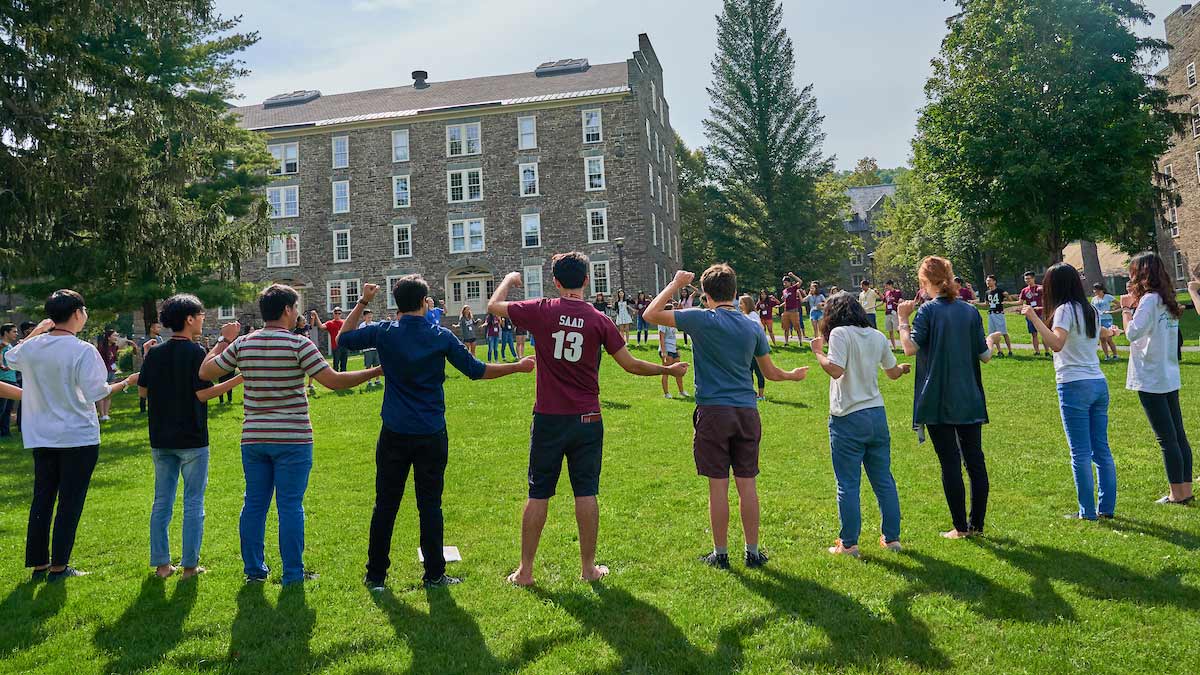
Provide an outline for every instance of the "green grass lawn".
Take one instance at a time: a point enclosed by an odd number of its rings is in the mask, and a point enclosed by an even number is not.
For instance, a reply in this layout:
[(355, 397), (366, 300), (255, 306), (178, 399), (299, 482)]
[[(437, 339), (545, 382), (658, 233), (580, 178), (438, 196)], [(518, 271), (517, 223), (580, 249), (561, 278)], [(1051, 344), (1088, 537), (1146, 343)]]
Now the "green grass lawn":
[[(273, 583), (243, 585), (236, 529), (243, 484), (237, 445), (241, 407), (210, 404), (213, 449), (203, 561), (210, 571), (197, 582), (156, 581), (147, 562), (152, 470), (145, 427), (133, 396), (121, 395), (105, 435), (72, 563), (93, 574), (58, 585), (30, 584), (21, 566), (31, 475), (31, 457), (11, 440), (0, 446), (0, 672), (492, 673), (963, 672), (1196, 672), (1200, 667), (1200, 509), (1154, 505), (1166, 489), (1161, 457), (1135, 396), (1123, 390), (1124, 362), (1103, 365), (1113, 390), (1111, 434), (1121, 482), (1117, 521), (1098, 523), (1064, 521), (1075, 501), (1050, 362), (1019, 355), (984, 367), (992, 422), (983, 432), (992, 485), (987, 537), (968, 541), (944, 541), (937, 533), (950, 527), (933, 449), (909, 431), (912, 379), (883, 383), (893, 434), (893, 467), (901, 492), (904, 552), (896, 555), (873, 547), (880, 520), (868, 488), (864, 492), (863, 561), (826, 554), (838, 531), (827, 435), (827, 377), (814, 367), (807, 382), (769, 385), (761, 456), (762, 542), (773, 557), (765, 570), (718, 572), (694, 561), (710, 547), (704, 482), (695, 475), (690, 448), (691, 402), (662, 399), (657, 380), (627, 376), (605, 358), (602, 379), (607, 439), (602, 489), (599, 561), (612, 567), (612, 576), (594, 586), (579, 581), (576, 532), (565, 474), (543, 538), (535, 590), (511, 588), (503, 580), (518, 560), (519, 514), (523, 503), (533, 376), (474, 383), (454, 373), (447, 383), (451, 453), (444, 504), (448, 544), (460, 546), (466, 561), (450, 566), (465, 584), (429, 593), (419, 587), (417, 517), (411, 497), (402, 507), (395, 538), (392, 590), (375, 599), (361, 586), (374, 481), (373, 454), (381, 392), (323, 393), (313, 404), (317, 454), (309, 491), (306, 563), (322, 576), (303, 588), (281, 590), (273, 513), (266, 541)], [(1188, 431), (1200, 438), (1200, 354), (1186, 354), (1184, 409)], [(776, 353), (784, 366), (815, 365), (808, 351), (793, 348)], [(180, 508), (177, 504), (172, 551), (178, 556)], [(733, 524), (730, 545), (741, 548), (740, 529)]]

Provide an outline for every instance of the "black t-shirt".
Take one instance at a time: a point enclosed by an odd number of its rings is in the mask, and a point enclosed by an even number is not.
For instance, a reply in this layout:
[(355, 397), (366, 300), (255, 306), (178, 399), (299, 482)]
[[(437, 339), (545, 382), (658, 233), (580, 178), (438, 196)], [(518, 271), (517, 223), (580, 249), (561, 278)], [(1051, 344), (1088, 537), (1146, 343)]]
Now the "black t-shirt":
[(169, 449), (194, 449), (208, 446), (207, 404), (198, 400), (194, 392), (210, 387), (210, 383), (200, 380), (198, 372), (206, 355), (204, 348), (188, 339), (172, 339), (150, 350), (143, 363), (138, 385), (147, 389), (150, 444), (152, 448)]
[(994, 289), (985, 290), (986, 299), (989, 307), (989, 313), (1003, 313), (1004, 310), (1003, 303), (1007, 295), (1006, 291), (998, 287)]

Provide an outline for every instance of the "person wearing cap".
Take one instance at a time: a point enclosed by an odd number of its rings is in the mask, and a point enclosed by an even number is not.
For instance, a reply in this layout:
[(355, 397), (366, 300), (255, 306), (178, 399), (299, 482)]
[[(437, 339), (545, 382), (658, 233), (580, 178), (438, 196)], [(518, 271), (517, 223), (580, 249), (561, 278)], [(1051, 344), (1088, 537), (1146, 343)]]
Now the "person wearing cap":
[(343, 325), (342, 310), (341, 306), (334, 306), (333, 311), (333, 317), (330, 321), (322, 323), (316, 310), (310, 310), (310, 323), (313, 327), (325, 330), (329, 336), (331, 353), (333, 360), (333, 367), (336, 372), (343, 372), (347, 371), (348, 351), (338, 344), (338, 336)]

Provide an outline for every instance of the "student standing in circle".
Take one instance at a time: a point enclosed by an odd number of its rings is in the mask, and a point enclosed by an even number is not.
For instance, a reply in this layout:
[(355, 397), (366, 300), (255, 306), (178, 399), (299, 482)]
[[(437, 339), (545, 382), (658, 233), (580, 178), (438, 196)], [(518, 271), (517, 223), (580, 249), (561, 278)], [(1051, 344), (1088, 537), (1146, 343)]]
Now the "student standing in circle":
[[(1019, 292), (1019, 299), (1023, 304), (1033, 308), (1038, 315), (1042, 317), (1043, 297), (1043, 286), (1036, 284), (1036, 277), (1032, 271), (1027, 271), (1024, 275), (1026, 286)], [(1035, 356), (1041, 354), (1039, 335), (1032, 322), (1026, 319), (1027, 329), (1030, 334)]]
[(774, 320), (773, 316), (774, 310), (780, 303), (772, 294), (771, 296), (765, 288), (759, 291), (758, 298), (755, 308), (764, 330), (769, 337), (772, 345), (776, 342), (773, 329), (774, 324)]
[(637, 295), (635, 304), (637, 327), (637, 344), (641, 344), (648, 341), (649, 337), (649, 324), (644, 317), (645, 308), (650, 304), (650, 299), (644, 291), (640, 291)]
[(870, 280), (865, 279), (860, 283), (861, 290), (858, 296), (858, 300), (864, 310), (868, 322), (872, 328), (877, 328), (877, 318), (876, 313), (879, 300), (879, 294), (873, 289)]
[(898, 330), (899, 320), (897, 312), (899, 304), (903, 298), (903, 294), (897, 286), (894, 281), (889, 279), (885, 283), (885, 290), (883, 296), (885, 319), (885, 328), (890, 345), (893, 350), (896, 349), (896, 333)]
[[(988, 315), (987, 333), (990, 337), (998, 334), (1002, 336), (1007, 347), (1009, 357), (1013, 355), (1011, 341), (1007, 327), (1005, 316), (1005, 303), (1008, 297), (1007, 292), (998, 286), (995, 275), (987, 275), (986, 280), (986, 289), (983, 304), (987, 307)], [(1004, 355), (996, 344), (996, 356)]]
[[(677, 332), (676, 327), (661, 325), (658, 327), (659, 337), (659, 353), (663, 366), (670, 366), (680, 361), (677, 344)], [(680, 397), (685, 398), (689, 395), (684, 387), (682, 375), (676, 376), (677, 389)], [(665, 398), (672, 398), (669, 389), (669, 378), (665, 373), (662, 377), (662, 387)], [(668, 304), (666, 309), (673, 309), (673, 305)]]
[[(1114, 326), (1113, 313), (1117, 311), (1114, 307), (1118, 300), (1106, 291), (1104, 284), (1096, 282), (1093, 286), (1093, 295), (1089, 302), (1098, 314), (1101, 327), (1110, 329)], [(1116, 360), (1119, 356), (1111, 333), (1107, 336), (1101, 334), (1100, 345), (1106, 360)]]
[[(754, 323), (765, 334), (765, 330), (755, 311), (755, 303), (753, 298), (749, 295), (742, 295), (739, 299), (739, 310), (746, 319)], [(765, 393), (765, 378), (761, 369), (758, 364), (755, 358), (750, 364), (752, 373), (754, 374), (757, 386), (756, 400), (760, 402), (766, 400)]]
[(791, 271), (782, 278), (783, 288), (782, 292), (783, 310), (781, 318), (781, 324), (786, 347), (793, 331), (802, 347), (804, 336), (804, 329), (801, 315), (804, 296), (803, 281)]
[(616, 317), (615, 322), (619, 331), (622, 335), (627, 344), (630, 336), (630, 328), (633, 322), (630, 303), (626, 296), (624, 289), (619, 289), (617, 293), (615, 302), (616, 308)]
[(474, 320), (472, 311), (469, 306), (465, 305), (460, 310), (459, 321), (452, 326), (459, 331), (459, 337), (470, 353), (473, 358), (476, 354), (477, 340), (476, 328), (478, 323)]

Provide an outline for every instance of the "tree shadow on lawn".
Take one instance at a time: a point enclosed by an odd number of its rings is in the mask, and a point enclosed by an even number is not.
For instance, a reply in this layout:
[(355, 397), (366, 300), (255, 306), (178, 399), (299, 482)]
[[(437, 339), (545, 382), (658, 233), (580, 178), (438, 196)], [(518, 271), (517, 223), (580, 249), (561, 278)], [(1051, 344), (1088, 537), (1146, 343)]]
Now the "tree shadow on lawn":
[(851, 667), (859, 667), (874, 670), (888, 660), (914, 664), (920, 668), (942, 670), (950, 668), (952, 664), (933, 644), (928, 630), (924, 623), (906, 611), (889, 621), (874, 615), (864, 606), (852, 598), (804, 578), (792, 576), (766, 567), (758, 573), (749, 574), (736, 570), (732, 573), (746, 587), (772, 604), (786, 617), (800, 620), (822, 630), (831, 644), (821, 651), (790, 654), (789, 663), (799, 666), (824, 666), (840, 670)]
[(62, 583), (51, 584), (34, 582), (27, 580), (17, 585), (0, 604), (0, 660), (15, 651), (25, 649), (47, 638), (49, 633), (43, 625), (60, 612), (66, 603), (66, 584)]
[(181, 580), (176, 585), (173, 595), (168, 599), (166, 591), (166, 580), (153, 575), (143, 581), (139, 595), (116, 622), (98, 629), (93, 641), (97, 648), (113, 657), (106, 666), (105, 672), (135, 672), (155, 665), (185, 637), (184, 624), (196, 601), (198, 590), (198, 579)]

